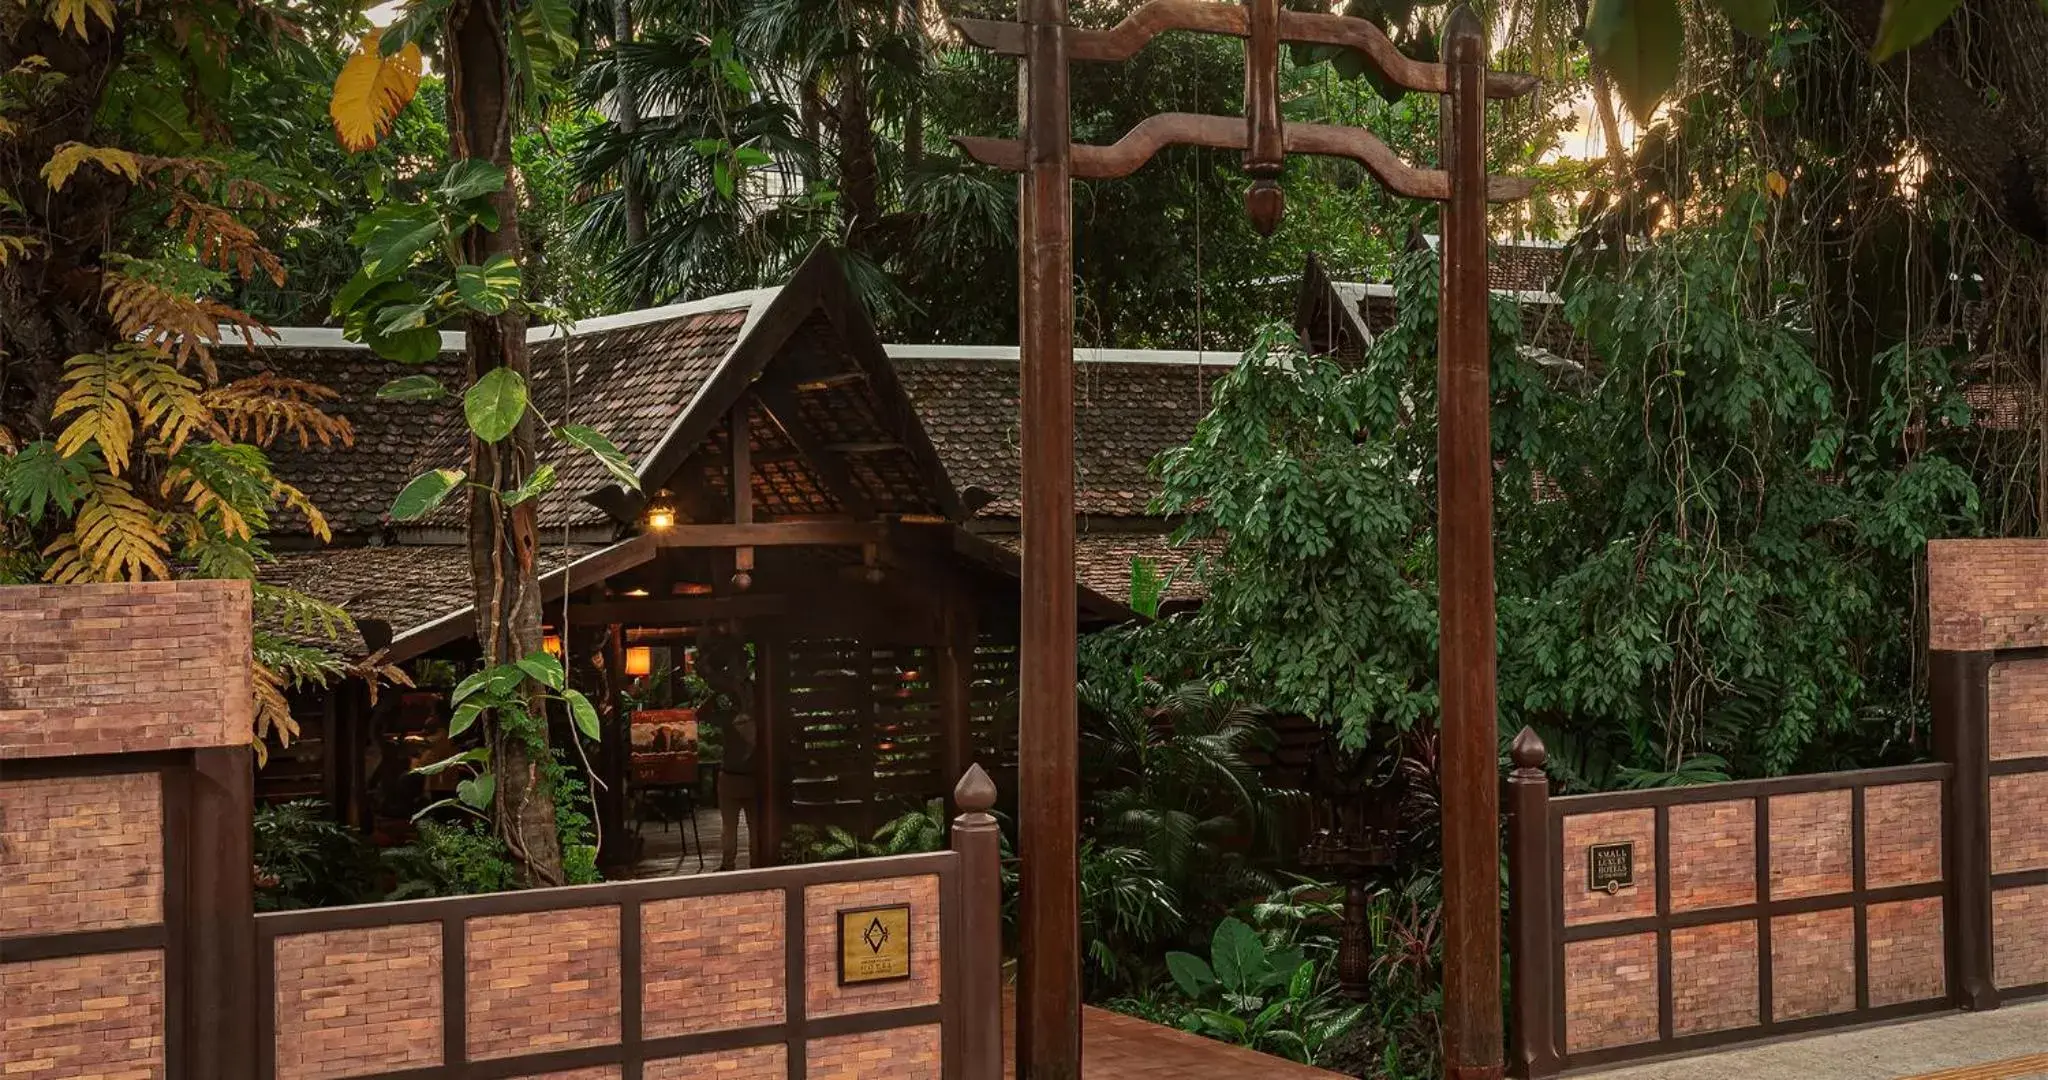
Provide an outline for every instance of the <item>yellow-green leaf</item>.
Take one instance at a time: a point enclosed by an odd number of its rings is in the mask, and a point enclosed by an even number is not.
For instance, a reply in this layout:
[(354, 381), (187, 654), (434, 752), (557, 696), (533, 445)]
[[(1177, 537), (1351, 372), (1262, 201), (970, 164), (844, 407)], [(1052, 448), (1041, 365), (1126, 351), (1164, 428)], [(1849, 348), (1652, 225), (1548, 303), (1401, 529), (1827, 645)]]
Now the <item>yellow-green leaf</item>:
[(1877, 39), (1872, 50), (1872, 60), (1882, 62), (1926, 39), (1948, 19), (1958, 5), (1959, 0), (1886, 0), (1881, 15)]
[(349, 151), (372, 149), (416, 93), (422, 71), (422, 55), (417, 45), (409, 42), (390, 57), (383, 56), (380, 45), (382, 30), (373, 30), (364, 38), (337, 76), (330, 104), (330, 113), (340, 142)]
[(52, 156), (41, 169), (41, 175), (52, 191), (61, 190), (77, 170), (86, 163), (92, 163), (107, 171), (123, 177), (131, 183), (140, 179), (140, 166), (134, 154), (118, 148), (96, 147), (76, 142), (67, 142), (57, 147)]
[(438, 469), (419, 476), (407, 484), (395, 500), (390, 513), (394, 520), (402, 522), (415, 521), (425, 516), (437, 507), (465, 478), (466, 474), (461, 470)]
[(114, 28), (115, 3), (111, 0), (52, 0), (48, 8), (48, 17), (60, 32), (69, 27), (74, 30), (81, 39), (89, 39), (88, 15), (98, 19), (108, 31)]
[(464, 411), (469, 428), (476, 437), (487, 443), (496, 443), (511, 433), (525, 413), (528, 402), (528, 392), (524, 380), (509, 367), (498, 367), (487, 372), (465, 392)]

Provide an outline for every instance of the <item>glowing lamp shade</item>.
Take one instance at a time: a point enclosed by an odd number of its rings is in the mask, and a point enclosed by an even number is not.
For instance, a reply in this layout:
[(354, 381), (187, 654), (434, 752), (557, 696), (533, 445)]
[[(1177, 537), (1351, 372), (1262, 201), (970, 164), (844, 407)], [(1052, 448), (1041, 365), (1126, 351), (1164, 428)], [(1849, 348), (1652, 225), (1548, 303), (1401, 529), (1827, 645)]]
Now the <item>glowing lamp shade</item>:
[(624, 669), (625, 674), (631, 677), (644, 677), (652, 674), (652, 647), (639, 646), (627, 648), (625, 652)]
[(543, 649), (547, 654), (560, 658), (563, 652), (562, 640), (559, 634), (549, 633), (544, 635), (543, 642)]
[(649, 529), (664, 530), (673, 527), (676, 522), (676, 509), (670, 492), (665, 488), (656, 493), (655, 497), (648, 505), (646, 515), (646, 524)]

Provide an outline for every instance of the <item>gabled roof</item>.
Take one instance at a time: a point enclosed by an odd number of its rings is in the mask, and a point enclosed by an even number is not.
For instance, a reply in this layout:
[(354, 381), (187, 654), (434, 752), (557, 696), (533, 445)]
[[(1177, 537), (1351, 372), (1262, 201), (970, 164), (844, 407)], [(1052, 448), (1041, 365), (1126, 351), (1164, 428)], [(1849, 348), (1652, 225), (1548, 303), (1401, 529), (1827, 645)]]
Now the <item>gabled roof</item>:
[[(1391, 283), (1337, 280), (1312, 253), (1307, 261), (1296, 303), (1295, 325), (1313, 351), (1332, 353), (1347, 361), (1356, 361), (1378, 336), (1398, 322), (1398, 306), (1394, 287)], [(1514, 288), (1496, 279), (1491, 290), (1494, 296), (1515, 300), (1521, 312), (1523, 350), (1534, 350), (1538, 361), (1581, 367), (1593, 359), (1589, 348), (1565, 317), (1563, 299), (1555, 292)], [(1518, 245), (1496, 245), (1492, 252), (1498, 261), (1504, 248), (1513, 249)]]

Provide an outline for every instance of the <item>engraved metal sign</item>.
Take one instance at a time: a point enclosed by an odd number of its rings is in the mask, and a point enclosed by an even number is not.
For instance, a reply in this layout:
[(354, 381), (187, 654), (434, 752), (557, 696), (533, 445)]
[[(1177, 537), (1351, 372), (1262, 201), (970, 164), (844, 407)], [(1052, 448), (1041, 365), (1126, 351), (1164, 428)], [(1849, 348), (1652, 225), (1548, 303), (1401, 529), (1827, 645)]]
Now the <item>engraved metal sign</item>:
[(905, 980), (911, 977), (910, 904), (839, 911), (839, 962), (838, 981), (841, 986)]
[(1611, 896), (1626, 888), (1634, 888), (1633, 855), (1633, 841), (1590, 845), (1588, 857), (1588, 890), (1596, 892), (1604, 892)]

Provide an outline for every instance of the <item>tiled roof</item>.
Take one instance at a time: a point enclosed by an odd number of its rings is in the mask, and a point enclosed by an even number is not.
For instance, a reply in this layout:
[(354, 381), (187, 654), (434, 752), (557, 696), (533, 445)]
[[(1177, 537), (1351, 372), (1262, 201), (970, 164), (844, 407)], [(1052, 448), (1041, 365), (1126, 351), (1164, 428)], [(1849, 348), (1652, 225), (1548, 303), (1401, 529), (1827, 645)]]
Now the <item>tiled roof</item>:
[[(262, 567), (259, 576), (264, 583), (291, 589), (344, 608), (356, 620), (377, 620), (388, 624), (395, 638), (472, 606), (472, 584), (465, 545), (406, 545), (373, 547), (338, 547), (278, 553), (275, 561)], [(600, 549), (594, 545), (573, 545), (543, 544), (537, 558), (538, 573), (549, 574), (568, 562)]]
[[(1186, 444), (1207, 409), (1213, 387), (1226, 370), (1213, 364), (1090, 362), (1075, 365), (1075, 501), (1078, 514), (1125, 517), (1143, 516), (1160, 487), (1148, 472), (1150, 464), (1161, 452)], [(982, 517), (1015, 517), (1019, 514), (1018, 367), (1014, 360), (919, 358), (896, 358), (895, 367), (956, 489), (981, 488), (994, 498), (978, 511)]]
[[(538, 412), (550, 425), (583, 424), (599, 429), (632, 463), (641, 463), (732, 348), (751, 310), (743, 303), (625, 328), (534, 344), (531, 351), (531, 398)], [(552, 526), (602, 524), (606, 515), (581, 497), (610, 483), (610, 475), (594, 457), (543, 434), (538, 440), (539, 460), (556, 465), (558, 479), (538, 503), (542, 523)], [(462, 467), (468, 456), (467, 430), (460, 424), (448, 424), (410, 460), (409, 476), (440, 467)], [(465, 519), (465, 500), (450, 498), (425, 524), (460, 527)]]
[[(1215, 553), (1219, 546), (1214, 541), (1196, 541), (1177, 547), (1165, 533), (1118, 532), (1078, 533), (1075, 544), (1076, 579), (1094, 591), (1128, 606), (1130, 601), (1133, 560), (1147, 559), (1158, 574), (1168, 579), (1164, 601), (1197, 601), (1206, 597), (1192, 564), (1197, 556)], [(995, 534), (987, 538), (1015, 552), (1021, 549), (1021, 538), (1015, 534)]]
[[(415, 403), (376, 400), (376, 390), (393, 379), (422, 372), (436, 376), (446, 385), (460, 384), (464, 363), (460, 354), (446, 352), (422, 368), (382, 359), (363, 348), (264, 348), (222, 349), (217, 353), (224, 377), (235, 378), (265, 372), (320, 384), (336, 392), (339, 398), (323, 404), (328, 413), (346, 418), (354, 428), (353, 446), (301, 446), (287, 436), (268, 450), (276, 475), (304, 491), (339, 533), (376, 528), (398, 491), (414, 475), (407, 470), (419, 448), (458, 420), (459, 406), (452, 403)], [(277, 531), (304, 531), (303, 520), (296, 516), (273, 523)]]

